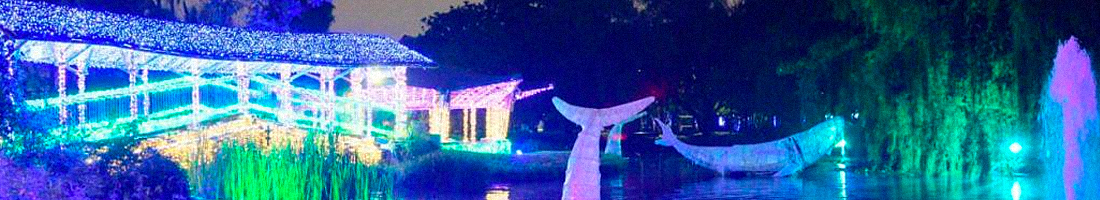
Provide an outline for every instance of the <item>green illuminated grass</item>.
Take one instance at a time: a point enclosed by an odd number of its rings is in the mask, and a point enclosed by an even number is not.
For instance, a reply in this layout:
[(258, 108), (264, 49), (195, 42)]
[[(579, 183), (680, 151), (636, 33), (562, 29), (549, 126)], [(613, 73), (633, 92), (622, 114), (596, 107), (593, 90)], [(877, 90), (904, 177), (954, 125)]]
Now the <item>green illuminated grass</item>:
[[(287, 147), (266, 152), (249, 143), (224, 143), (212, 163), (198, 164), (189, 173), (191, 183), (197, 196), (213, 199), (257, 200), (280, 199), (393, 199), (393, 186), (396, 176), (383, 166), (361, 164), (351, 158), (337, 155), (330, 149), (321, 149), (312, 142), (305, 142), (306, 146), (300, 151), (292, 150), (287, 143)], [(315, 140), (311, 135), (309, 140)]]

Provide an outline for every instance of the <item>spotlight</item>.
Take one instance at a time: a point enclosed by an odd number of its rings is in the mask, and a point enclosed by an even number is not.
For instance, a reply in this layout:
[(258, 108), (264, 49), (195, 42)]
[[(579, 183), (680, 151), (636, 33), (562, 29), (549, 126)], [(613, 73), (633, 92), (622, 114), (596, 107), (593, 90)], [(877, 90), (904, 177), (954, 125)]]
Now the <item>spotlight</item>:
[(838, 142), (835, 146), (835, 147), (840, 148), (842, 148), (846, 146), (846, 140), (842, 140)]
[(1015, 142), (1010, 145), (1009, 149), (1013, 154), (1018, 153), (1022, 150), (1022, 146), (1018, 143), (1015, 143)]

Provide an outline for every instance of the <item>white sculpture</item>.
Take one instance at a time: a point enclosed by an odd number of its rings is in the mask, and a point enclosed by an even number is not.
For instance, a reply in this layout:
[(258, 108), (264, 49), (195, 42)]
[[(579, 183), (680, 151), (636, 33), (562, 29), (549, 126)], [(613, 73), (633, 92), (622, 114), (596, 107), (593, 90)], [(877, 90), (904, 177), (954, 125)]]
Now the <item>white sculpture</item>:
[(641, 112), (627, 119), (617, 123), (613, 126), (608, 135), (608, 139), (603, 153), (613, 155), (622, 156), (621, 149), (621, 142), (623, 138), (622, 133), (623, 126), (628, 123), (640, 118), (646, 114), (645, 112)]
[(657, 144), (665, 146), (671, 146), (684, 156), (698, 165), (709, 168), (723, 174), (730, 172), (742, 171), (747, 172), (773, 172), (774, 177), (789, 176), (812, 164), (822, 157), (831, 153), (833, 146), (838, 142), (840, 134), (844, 132), (844, 120), (836, 118), (817, 125), (808, 130), (779, 140), (756, 144), (725, 146), (696, 146), (684, 143), (674, 136), (670, 127), (659, 120), (654, 120), (662, 129), (661, 139), (657, 140)]
[(641, 111), (654, 101), (653, 97), (644, 98), (640, 100), (609, 108), (599, 109), (587, 108), (571, 105), (557, 97), (553, 97), (552, 101), (556, 109), (566, 118), (582, 127), (571, 151), (568, 162), (563, 190), (562, 199), (599, 199), (600, 189), (600, 175), (599, 171), (600, 159), (599, 145), (600, 133), (603, 128), (625, 120)]

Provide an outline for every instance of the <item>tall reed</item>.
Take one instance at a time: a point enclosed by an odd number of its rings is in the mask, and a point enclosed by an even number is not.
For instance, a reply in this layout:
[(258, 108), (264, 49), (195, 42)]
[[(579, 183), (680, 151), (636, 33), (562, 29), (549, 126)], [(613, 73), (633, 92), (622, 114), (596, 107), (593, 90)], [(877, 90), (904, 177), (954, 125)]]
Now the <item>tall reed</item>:
[(357, 161), (355, 157), (339, 154), (335, 148), (336, 136), (320, 140), (312, 134), (303, 141), (302, 148), (294, 148), (292, 144), (281, 144), (282, 147), (266, 150), (251, 142), (225, 141), (210, 163), (196, 163), (191, 171), (192, 183), (198, 196), (205, 198), (245, 200), (292, 199), (393, 199), (393, 183), (396, 177), (391, 171), (379, 165), (367, 164)]

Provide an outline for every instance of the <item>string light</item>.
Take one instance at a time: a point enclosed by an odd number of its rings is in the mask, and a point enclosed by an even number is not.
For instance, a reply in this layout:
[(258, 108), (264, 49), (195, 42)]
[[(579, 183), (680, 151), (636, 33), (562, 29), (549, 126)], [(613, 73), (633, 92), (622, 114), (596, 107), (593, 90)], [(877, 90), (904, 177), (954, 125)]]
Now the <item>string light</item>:
[(511, 110), (507, 108), (487, 108), (486, 111), (486, 139), (491, 140), (503, 140), (507, 138), (508, 131), (508, 127), (509, 123)]
[(496, 107), (504, 105), (509, 105), (514, 99), (516, 88), (521, 81), (522, 80), (514, 80), (509, 81), (450, 92), (449, 97), (451, 98), (450, 105), (452, 109), (471, 109)]
[[(220, 143), (226, 142), (249, 143), (254, 144), (263, 151), (268, 152), (289, 144), (292, 150), (301, 151), (305, 140), (308, 135), (306, 131), (290, 127), (267, 123), (246, 117), (191, 131), (185, 131), (163, 135), (142, 141), (131, 150), (136, 151), (142, 151), (154, 149), (179, 164), (186, 170), (196, 163), (209, 163), (214, 158)], [(360, 162), (369, 164), (376, 163), (381, 160), (381, 150), (376, 147), (372, 139), (353, 136), (337, 136), (335, 149), (341, 154), (350, 155)], [(328, 137), (318, 137), (315, 143), (322, 149), (328, 149)]]
[[(124, 57), (127, 61), (126, 71), (128, 75), (129, 88), (135, 88), (137, 80), (138, 73), (136, 65), (132, 61), (133, 57), (132, 54)], [(130, 95), (129, 108), (131, 117), (136, 117), (138, 113), (138, 101), (136, 92), (132, 92)]]
[[(67, 96), (67, 83), (66, 85), (67, 77), (67, 65), (63, 61), (57, 63), (57, 89), (60, 99), (65, 99)], [(59, 124), (63, 125), (67, 123), (66, 122), (68, 115), (67, 106), (59, 106)], [(64, 55), (58, 52), (54, 53), (56, 60), (65, 60)], [(67, 105), (66, 103), (62, 105)]]
[[(249, 92), (250, 78), (249, 70), (247, 65), (237, 65), (237, 72), (235, 75), (236, 81), (238, 88), (237, 92), (238, 98), (239, 103), (245, 105), (249, 105), (250, 96)], [(240, 112), (247, 115), (249, 110), (241, 108), (243, 109)]]
[(471, 142), (470, 136), (472, 131), (471, 116), (471, 111), (468, 109), (463, 109), (463, 132), (462, 141), (465, 142)]
[[(139, 134), (160, 133), (186, 126), (200, 137), (211, 134), (202, 131), (201, 122), (240, 116), (251, 119), (253, 113), (266, 117), (277, 116), (282, 125), (304, 130), (318, 130), (301, 124), (324, 124), (323, 130), (352, 130), (358, 136), (360, 132), (387, 134), (397, 138), (406, 137), (408, 99), (422, 96), (407, 90), (407, 67), (430, 66), (432, 61), (388, 38), (372, 35), (350, 34), (307, 34), (272, 32), (168, 22), (115, 14), (81, 10), (36, 2), (5, 2), (0, 2), (0, 24), (13, 28), (20, 36), (20, 61), (56, 65), (58, 72), (58, 97), (25, 101), (32, 112), (44, 112), (58, 109), (59, 127), (46, 127), (53, 134), (65, 134), (72, 128), (89, 134), (63, 139), (93, 141), (121, 137), (119, 128), (142, 119), (142, 123), (136, 123)], [(128, 87), (86, 92), (89, 68), (118, 69), (128, 73)], [(355, 85), (363, 81), (356, 81), (349, 97), (336, 96), (336, 80), (342, 79), (337, 71), (352, 70), (354, 80), (383, 80), (376, 85)], [(295, 73), (320, 73), (320, 89), (303, 88), (292, 85)], [(373, 126), (371, 116), (374, 111), (389, 112), (395, 116), (393, 130), (384, 130)], [(149, 70), (176, 72), (185, 76), (179, 78), (153, 82), (149, 81)], [(269, 92), (265, 88), (275, 88), (278, 100), (277, 104), (260, 99), (253, 102), (251, 95)], [(70, 69), (77, 74), (77, 95), (67, 94), (67, 76)], [(65, 124), (70, 116), (68, 106), (76, 104), (79, 111), (77, 123)], [(219, 98), (226, 91), (237, 92), (237, 100)], [(383, 98), (370, 98), (373, 87), (382, 90)], [(124, 104), (109, 101), (124, 101), (129, 98), (129, 116), (124, 115)], [(271, 80), (260, 74), (278, 74), (280, 80)], [(354, 117), (347, 118), (344, 110), (354, 111)], [(362, 77), (362, 72), (373, 72), (375, 76)], [(137, 96), (140, 92), (142, 96), (140, 110)], [(223, 121), (218, 121), (221, 125), (236, 126)], [(367, 115), (365, 120), (360, 117), (365, 109)], [(312, 113), (298, 112), (314, 108)], [(75, 70), (68, 68), (76, 62)], [(157, 107), (150, 107), (156, 99)]]
[(448, 141), (450, 133), (450, 109), (441, 101), (437, 104), (438, 106), (429, 110), (429, 133), (434, 134), (440, 135), (442, 141)]
[(553, 84), (549, 84), (548, 86), (541, 88), (519, 92), (514, 99), (519, 100), (524, 99), (541, 93), (549, 91), (554, 89), (554, 85)]
[(144, 98), (142, 102), (143, 106), (143, 115), (147, 116), (149, 115), (150, 105), (149, 91), (148, 74), (148, 69), (142, 69), (141, 75), (142, 83), (141, 89), (143, 94)]
[(86, 43), (107, 45), (200, 58), (231, 60), (256, 61), (336, 66), (388, 65), (417, 66), (431, 66), (431, 60), (385, 36), (358, 34), (307, 34), (260, 31), (246, 29), (182, 23), (150, 19), (127, 15), (90, 11), (30, 1), (0, 1), (0, 20), (11, 29), (16, 36), (53, 41), (82, 41)]
[(508, 140), (495, 140), (493, 141), (481, 141), (477, 142), (455, 143), (445, 143), (441, 145), (441, 149), (453, 151), (460, 151), (481, 153), (496, 154), (512, 154), (512, 143)]
[[(85, 93), (86, 89), (86, 84), (87, 70), (86, 65), (79, 63), (77, 65), (77, 78), (78, 95)], [(78, 113), (78, 123), (86, 123), (86, 115), (87, 105), (83, 102), (77, 105)]]

